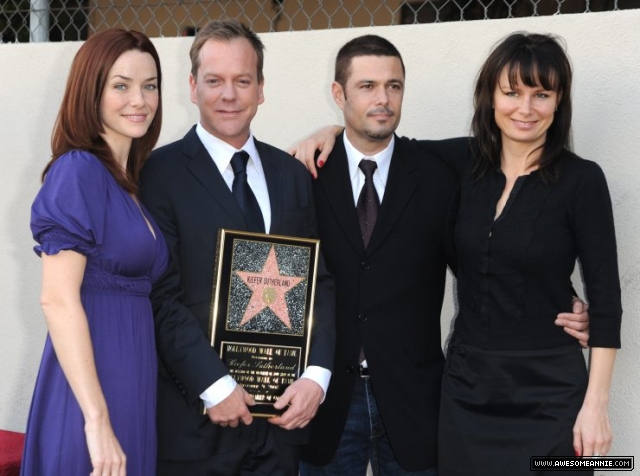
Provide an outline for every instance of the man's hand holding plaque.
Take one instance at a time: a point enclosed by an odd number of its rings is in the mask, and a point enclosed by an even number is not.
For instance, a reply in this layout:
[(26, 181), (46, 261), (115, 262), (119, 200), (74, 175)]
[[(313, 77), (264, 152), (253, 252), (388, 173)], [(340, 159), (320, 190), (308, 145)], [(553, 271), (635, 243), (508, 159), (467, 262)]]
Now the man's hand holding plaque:
[(279, 398), (274, 405), (274, 409), (282, 410), (289, 406), (282, 415), (269, 419), (270, 423), (277, 425), (287, 430), (298, 428), (304, 428), (311, 420), (315, 415), (319, 406), (322, 402), (324, 397), (324, 393), (321, 387), (315, 382), (306, 378), (300, 378), (291, 384)]
[(237, 385), (229, 396), (216, 405), (207, 409), (206, 412), (212, 422), (223, 427), (236, 427), (241, 422), (247, 425), (252, 424), (253, 418), (247, 406), (254, 406), (255, 402), (251, 395), (247, 393), (241, 385)]

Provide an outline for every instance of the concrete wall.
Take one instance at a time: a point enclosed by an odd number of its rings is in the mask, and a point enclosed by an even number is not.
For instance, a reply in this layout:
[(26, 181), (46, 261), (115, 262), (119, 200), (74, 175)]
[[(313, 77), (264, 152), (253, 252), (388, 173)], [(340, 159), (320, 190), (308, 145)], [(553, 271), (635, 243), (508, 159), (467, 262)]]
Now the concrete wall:
[[(640, 205), (640, 166), (638, 162), (640, 90), (640, 10), (504, 20), (337, 30), (262, 34), (267, 49), (265, 99), (252, 128), (257, 137), (285, 149), (323, 124), (341, 122), (341, 117), (330, 96), (333, 60), (340, 45), (354, 36), (372, 32), (388, 37), (402, 51), (407, 69), (407, 85), (400, 134), (423, 138), (440, 138), (468, 134), (471, 113), (472, 87), (476, 72), (493, 44), (511, 31), (520, 30), (558, 33), (566, 39), (575, 70), (574, 103), (574, 140), (576, 153), (600, 163), (607, 174), (615, 210), (624, 305), (623, 346), (616, 365), (610, 409), (615, 436), (612, 455), (632, 455), (638, 452), (640, 429), (638, 358), (640, 351), (640, 234), (637, 216)], [(49, 156), (49, 139), (70, 63), (79, 43), (0, 45), (0, 135), (4, 185), (0, 189), (0, 250), (3, 258), (0, 273), (0, 403), (0, 428), (23, 431), (46, 330), (38, 303), (40, 287), (40, 262), (33, 252), (28, 223), (31, 202), (39, 187), (39, 175)], [(155, 39), (164, 67), (165, 120), (161, 144), (180, 138), (197, 119), (196, 108), (188, 101), (188, 38)], [(444, 329), (448, 329), (454, 310), (450, 286), (443, 313)]]

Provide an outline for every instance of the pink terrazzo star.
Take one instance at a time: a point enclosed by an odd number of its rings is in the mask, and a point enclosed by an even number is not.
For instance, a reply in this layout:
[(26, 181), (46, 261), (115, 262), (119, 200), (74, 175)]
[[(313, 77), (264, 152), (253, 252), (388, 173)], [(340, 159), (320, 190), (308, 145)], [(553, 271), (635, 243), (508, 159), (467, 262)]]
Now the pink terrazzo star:
[(249, 303), (240, 323), (241, 326), (248, 322), (266, 307), (269, 307), (273, 312), (283, 323), (287, 327), (291, 330), (291, 324), (285, 298), (285, 293), (305, 279), (304, 277), (296, 277), (281, 275), (278, 266), (274, 246), (272, 245), (262, 270), (258, 272), (236, 271), (236, 273), (253, 292)]

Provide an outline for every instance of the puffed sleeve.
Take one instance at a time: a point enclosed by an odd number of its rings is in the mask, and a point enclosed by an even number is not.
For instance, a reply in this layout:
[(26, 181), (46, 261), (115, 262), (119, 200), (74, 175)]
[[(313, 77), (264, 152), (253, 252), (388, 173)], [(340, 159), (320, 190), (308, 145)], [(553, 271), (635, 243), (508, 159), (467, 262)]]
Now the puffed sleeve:
[(94, 255), (103, 238), (106, 213), (108, 171), (95, 156), (87, 152), (75, 150), (64, 154), (54, 163), (48, 172), (41, 188), (32, 205), (31, 214), (31, 229), (33, 237), (38, 244), (33, 248), (39, 256), (43, 252), (49, 255), (56, 254), (62, 250), (74, 250), (86, 256)]

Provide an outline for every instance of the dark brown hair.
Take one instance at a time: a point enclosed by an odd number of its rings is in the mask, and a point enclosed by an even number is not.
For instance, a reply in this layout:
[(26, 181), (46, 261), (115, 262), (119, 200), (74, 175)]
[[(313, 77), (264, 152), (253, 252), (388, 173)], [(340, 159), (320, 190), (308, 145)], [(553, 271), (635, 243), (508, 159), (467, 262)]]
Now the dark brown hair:
[[(161, 93), (162, 77), (159, 58), (156, 50), (149, 38), (142, 33), (117, 29), (109, 29), (97, 33), (89, 38), (79, 49), (72, 63), (64, 95), (52, 135), (52, 158), (45, 168), (42, 175), (43, 180), (51, 165), (63, 154), (74, 149), (86, 150), (96, 155), (123, 188), (132, 193), (136, 193), (139, 174), (144, 162), (157, 142), (160, 132), (162, 120), (162, 102)], [(137, 139), (133, 139), (127, 163), (126, 174), (117, 163), (112, 151), (101, 135), (104, 131), (100, 110), (101, 100), (110, 71), (113, 65), (122, 54), (132, 50), (148, 53), (153, 57), (157, 70), (157, 77), (159, 101), (154, 119), (145, 135)]]
[(336, 58), (334, 80), (342, 86), (343, 90), (346, 89), (346, 85), (350, 72), (351, 62), (354, 57), (369, 56), (382, 56), (397, 57), (400, 61), (402, 67), (403, 75), (405, 74), (405, 67), (401, 55), (395, 46), (386, 39), (376, 35), (364, 35), (351, 40), (341, 47)]
[(472, 122), (472, 133), (476, 137), (479, 150), (478, 157), (474, 170), (474, 177), (479, 179), (488, 169), (500, 167), (502, 143), (500, 130), (496, 124), (493, 107), (495, 89), (503, 69), (507, 68), (511, 88), (519, 81), (530, 87), (539, 86), (558, 94), (559, 100), (553, 121), (547, 132), (545, 142), (541, 147), (541, 154), (537, 163), (543, 179), (548, 180), (556, 176), (554, 165), (558, 160), (562, 151), (571, 149), (571, 127), (572, 113), (571, 92), (572, 74), (571, 65), (560, 39), (551, 35), (518, 32), (510, 35), (500, 42), (491, 53), (480, 70), (475, 87), (474, 102), (475, 110)]
[(199, 54), (204, 44), (210, 39), (218, 41), (227, 42), (237, 38), (243, 38), (247, 39), (255, 51), (257, 56), (257, 78), (260, 84), (264, 79), (263, 73), (264, 55), (265, 47), (260, 39), (255, 33), (242, 23), (236, 20), (212, 20), (203, 27), (199, 29), (190, 49), (190, 56), (192, 67), (190, 71), (195, 81), (197, 78), (197, 74), (200, 64)]

